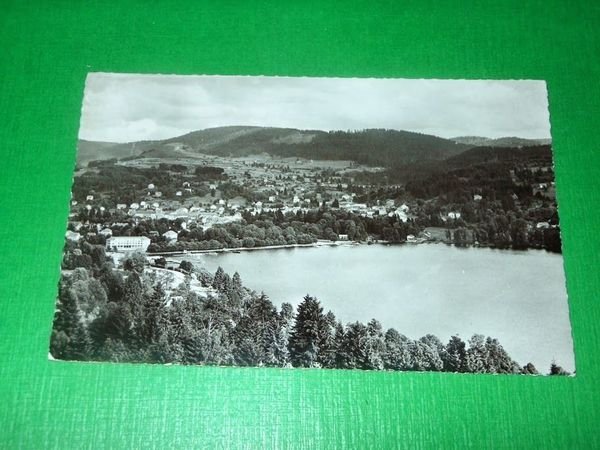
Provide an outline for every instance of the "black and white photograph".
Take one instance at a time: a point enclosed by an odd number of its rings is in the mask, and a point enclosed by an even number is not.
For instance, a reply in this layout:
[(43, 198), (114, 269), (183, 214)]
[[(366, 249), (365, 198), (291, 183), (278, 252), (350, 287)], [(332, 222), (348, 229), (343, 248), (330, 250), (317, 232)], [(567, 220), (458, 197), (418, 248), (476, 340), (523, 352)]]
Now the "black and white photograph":
[(85, 84), (70, 204), (50, 346), (49, 359), (94, 362), (270, 367), (293, 369), (406, 371), (530, 375), (575, 375), (575, 363), (563, 263), (546, 83), (542, 80), (470, 80), (161, 75), (89, 73)]

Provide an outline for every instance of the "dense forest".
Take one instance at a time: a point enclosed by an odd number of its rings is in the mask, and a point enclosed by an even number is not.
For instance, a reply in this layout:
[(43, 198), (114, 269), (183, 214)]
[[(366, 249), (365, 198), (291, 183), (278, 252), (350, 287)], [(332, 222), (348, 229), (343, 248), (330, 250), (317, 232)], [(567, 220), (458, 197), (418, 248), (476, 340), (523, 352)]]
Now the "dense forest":
[(267, 152), (276, 155), (302, 157), (308, 159), (333, 160), (350, 160), (373, 166), (392, 167), (425, 160), (441, 160), (460, 153), (470, 147), (437, 137), (413, 132), (382, 129), (368, 129), (357, 131), (335, 131), (317, 134), (311, 141), (284, 145), (271, 145)]
[(185, 135), (161, 141), (147, 141), (125, 144), (117, 144), (97, 143), (97, 151), (94, 152), (94, 142), (80, 141), (80, 163), (87, 163), (91, 158), (106, 155), (110, 157), (120, 154), (135, 157), (143, 154), (157, 156), (173, 153), (172, 143), (184, 144), (188, 149), (201, 153), (229, 157), (244, 156), (263, 153), (285, 157), (289, 156), (323, 160), (353, 160), (357, 162), (372, 165), (389, 167), (421, 160), (440, 160), (457, 154), (473, 146), (426, 134), (386, 129), (369, 129), (354, 131), (337, 131), (303, 130), (284, 128), (232, 126), (195, 131)]
[[(496, 339), (475, 334), (466, 342), (456, 335), (445, 344), (431, 334), (414, 341), (394, 329), (384, 329), (379, 321), (341, 323), (332, 311), (325, 311), (320, 301), (307, 294), (296, 309), (286, 302), (278, 309), (267, 295), (244, 288), (239, 274), (229, 275), (220, 268), (213, 274), (195, 268), (187, 261), (182, 261), (179, 271), (185, 274), (185, 281), (168, 295), (163, 284), (146, 268), (148, 263), (143, 254), (130, 254), (117, 269), (105, 256), (103, 246), (84, 242), (66, 251), (65, 260), (78, 257), (85, 267), (63, 270), (51, 341), (51, 353), (56, 359), (71, 360), (253, 366), (334, 368), (342, 369), (436, 371), (480, 373), (508, 373), (537, 374), (537, 370), (531, 363), (521, 367), (507, 353)], [(194, 277), (200, 282), (208, 294), (200, 297), (190, 286)], [(552, 364), (550, 374), (567, 374), (559, 366)]]
[[(461, 239), (452, 241), (458, 245), (470, 245), (476, 242), (480, 245), (498, 248), (511, 248), (516, 249), (541, 248), (557, 253), (561, 252), (560, 228), (553, 185), (554, 175), (550, 145), (522, 148), (475, 148), (443, 161), (417, 163), (390, 169), (382, 174), (363, 173), (356, 176), (356, 184), (353, 188), (357, 201), (371, 203), (394, 198), (397, 202), (411, 200), (417, 205), (413, 210), (413, 226), (420, 231), (427, 227), (443, 227), (451, 230), (452, 237), (458, 230), (458, 236), (468, 236), (467, 240)], [(460, 218), (448, 220), (446, 216), (450, 211), (460, 211)], [(365, 189), (360, 184), (372, 186)]]

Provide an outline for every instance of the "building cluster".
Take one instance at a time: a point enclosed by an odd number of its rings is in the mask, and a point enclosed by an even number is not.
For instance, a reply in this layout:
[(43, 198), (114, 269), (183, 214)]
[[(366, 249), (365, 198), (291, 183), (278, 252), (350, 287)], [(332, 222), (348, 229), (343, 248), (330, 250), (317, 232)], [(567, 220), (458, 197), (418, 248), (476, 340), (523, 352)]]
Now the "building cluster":
[[(243, 211), (255, 215), (260, 213), (279, 210), (283, 213), (295, 213), (320, 207), (326, 203), (364, 217), (380, 215), (395, 216), (405, 223), (411, 216), (407, 204), (397, 206), (392, 199), (372, 206), (355, 201), (356, 194), (352, 192), (351, 185), (354, 181), (350, 173), (358, 167), (354, 162), (311, 161), (292, 158), (276, 160), (269, 159), (265, 162), (249, 158), (225, 158), (211, 157), (210, 166), (223, 168), (226, 177), (217, 181), (203, 182), (203, 191), (210, 193), (200, 196), (194, 191), (199, 187), (193, 176), (195, 166), (190, 166), (189, 173), (181, 175), (177, 185), (161, 186), (156, 182), (150, 182), (136, 200), (130, 203), (116, 202), (112, 205), (106, 204), (114, 200), (108, 194), (89, 192), (83, 206), (73, 199), (71, 221), (75, 220), (75, 209), (91, 211), (95, 207), (102, 213), (107, 212), (123, 221), (138, 223), (145, 220), (165, 219), (179, 222), (181, 229), (197, 226), (207, 229), (215, 225), (241, 221)], [(111, 228), (120, 224), (111, 222), (97, 226), (97, 233), (107, 238), (107, 249), (123, 252), (136, 246), (145, 251), (149, 244), (146, 240), (136, 242), (112, 236)], [(228, 196), (225, 185), (234, 186), (246, 195)], [(177, 242), (177, 232), (170, 230), (162, 236), (168, 242)], [(76, 230), (68, 232), (67, 239), (76, 241), (81, 237)], [(361, 170), (379, 170), (362, 166)], [(140, 167), (139, 161), (135, 161), (135, 166)], [(173, 192), (173, 196), (164, 193)], [(366, 185), (358, 187), (370, 188)]]

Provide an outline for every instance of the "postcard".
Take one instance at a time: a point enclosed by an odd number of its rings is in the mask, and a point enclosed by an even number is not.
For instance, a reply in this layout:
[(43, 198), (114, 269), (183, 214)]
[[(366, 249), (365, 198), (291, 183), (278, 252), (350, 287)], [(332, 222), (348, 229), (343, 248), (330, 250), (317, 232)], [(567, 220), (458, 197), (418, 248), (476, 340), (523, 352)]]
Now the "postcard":
[(75, 171), (49, 356), (57, 360), (233, 366), (509, 374), (574, 375), (575, 366), (560, 236), (546, 85), (542, 80), (468, 80), (156, 75), (89, 73), (85, 86)]

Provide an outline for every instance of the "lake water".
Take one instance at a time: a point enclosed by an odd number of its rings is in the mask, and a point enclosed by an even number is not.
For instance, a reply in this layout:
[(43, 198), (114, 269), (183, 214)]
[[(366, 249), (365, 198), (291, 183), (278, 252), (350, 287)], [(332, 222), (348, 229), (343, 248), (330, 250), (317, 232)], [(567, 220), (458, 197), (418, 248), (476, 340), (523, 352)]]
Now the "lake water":
[(410, 338), (418, 338), (428, 333), (436, 334), (444, 343), (456, 333), (466, 341), (474, 332), (496, 337), (513, 358), (522, 365), (530, 361), (542, 372), (547, 372), (553, 360), (569, 371), (574, 371), (574, 358), (562, 256), (536, 250), (522, 252), (481, 248), (461, 249), (440, 244), (395, 246), (367, 245), (268, 250), (212, 255), (188, 255), (181, 258), (191, 260), (196, 267), (204, 267), (212, 273), (220, 266), (231, 275), (238, 270), (245, 286), (266, 293), (276, 305), (287, 302), (297, 305), (306, 294), (318, 297), (326, 311), (330, 309), (345, 323), (358, 320), (364, 322), (376, 317), (385, 328), (393, 327)]

